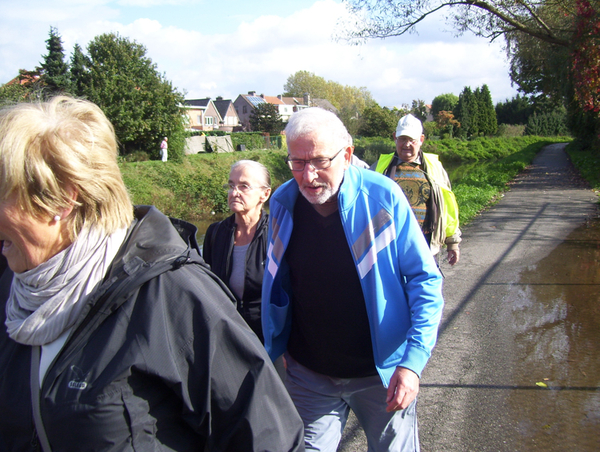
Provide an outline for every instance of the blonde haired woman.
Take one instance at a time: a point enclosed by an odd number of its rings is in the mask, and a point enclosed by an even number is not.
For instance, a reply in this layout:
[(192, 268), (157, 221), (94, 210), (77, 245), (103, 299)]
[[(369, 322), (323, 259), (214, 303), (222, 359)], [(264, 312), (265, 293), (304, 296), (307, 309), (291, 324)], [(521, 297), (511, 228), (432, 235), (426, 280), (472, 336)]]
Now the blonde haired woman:
[(117, 145), (113, 128), (100, 109), (89, 102), (59, 96), (46, 103), (16, 105), (0, 111), (0, 242), (9, 267), (0, 280), (0, 337), (0, 449), (15, 450), (192, 450), (296, 450), (302, 448), (302, 424), (260, 344), (234, 309), (220, 282), (206, 271), (195, 241), (195, 227), (178, 220), (171, 220), (150, 206), (133, 208), (116, 163)]

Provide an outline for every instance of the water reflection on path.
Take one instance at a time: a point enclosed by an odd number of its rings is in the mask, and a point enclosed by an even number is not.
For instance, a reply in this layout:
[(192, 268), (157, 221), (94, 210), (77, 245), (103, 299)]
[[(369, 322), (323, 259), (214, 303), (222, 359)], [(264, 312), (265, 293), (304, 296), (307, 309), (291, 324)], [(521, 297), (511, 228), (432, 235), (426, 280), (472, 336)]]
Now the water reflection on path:
[(523, 450), (536, 451), (600, 451), (600, 292), (600, 220), (594, 220), (577, 229), (547, 257), (534, 266), (523, 271), (503, 303), (507, 329), (512, 327), (516, 344), (517, 364), (513, 371), (513, 382), (519, 387), (531, 386), (533, 381), (547, 385), (547, 390), (540, 386), (534, 390), (510, 390), (508, 402), (513, 423), (522, 436)]

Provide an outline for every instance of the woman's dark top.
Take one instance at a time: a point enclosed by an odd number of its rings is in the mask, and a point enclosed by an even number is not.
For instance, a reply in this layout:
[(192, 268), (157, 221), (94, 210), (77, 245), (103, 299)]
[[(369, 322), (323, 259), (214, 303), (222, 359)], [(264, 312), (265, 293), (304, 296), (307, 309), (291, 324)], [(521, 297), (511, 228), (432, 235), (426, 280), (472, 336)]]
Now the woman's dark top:
[[(246, 256), (244, 291), (241, 300), (236, 296), (238, 310), (243, 317), (262, 342), (264, 342), (261, 323), (261, 299), (262, 283), (267, 251), (268, 214), (263, 211), (257, 225), (255, 234), (249, 246)], [(235, 228), (235, 214), (224, 220), (210, 225), (205, 235), (202, 254), (204, 259), (210, 266), (212, 271), (228, 286), (232, 268)]]
[[(4, 271), (7, 267), (8, 266), (6, 258), (1, 254), (0, 255), (0, 277)], [(0, 242), (0, 253), (1, 251), (3, 246), (3, 242), (1, 240)]]

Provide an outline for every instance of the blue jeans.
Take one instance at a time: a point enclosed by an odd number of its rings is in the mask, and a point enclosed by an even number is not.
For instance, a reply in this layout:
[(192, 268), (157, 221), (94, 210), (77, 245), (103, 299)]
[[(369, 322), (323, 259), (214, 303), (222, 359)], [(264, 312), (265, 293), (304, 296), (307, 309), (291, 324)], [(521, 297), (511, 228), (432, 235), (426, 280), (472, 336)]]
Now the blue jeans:
[(419, 452), (419, 447), (416, 408), (416, 399), (404, 410), (390, 413), (386, 412), (386, 401), (387, 391), (378, 375), (364, 378), (344, 379), (330, 377), (316, 373), (301, 365), (286, 352), (287, 370), (286, 387), (304, 423), (305, 433), (305, 446), (307, 451), (336, 452), (349, 414), (349, 409), (353, 410), (367, 437), (369, 452), (391, 451), (406, 452)]

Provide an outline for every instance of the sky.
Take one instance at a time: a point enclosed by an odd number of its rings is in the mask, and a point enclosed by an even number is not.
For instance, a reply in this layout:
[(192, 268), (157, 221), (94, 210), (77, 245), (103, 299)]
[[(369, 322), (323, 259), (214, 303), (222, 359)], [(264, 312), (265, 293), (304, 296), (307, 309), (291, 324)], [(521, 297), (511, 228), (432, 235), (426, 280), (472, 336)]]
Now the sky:
[(282, 95), (287, 78), (301, 69), (343, 85), (366, 88), (380, 106), (399, 107), (420, 99), (430, 104), (435, 96), (447, 93), (459, 95), (465, 86), (475, 88), (488, 84), (494, 103), (511, 99), (517, 92), (510, 82), (508, 63), (500, 42), (490, 44), (487, 40), (468, 34), (457, 38), (443, 19), (443, 13), (423, 21), (417, 28), (417, 33), (383, 40), (371, 40), (359, 46), (335, 40), (346, 12), (341, 0), (229, 0), (225, 2), (204, 0), (0, 0), (0, 85), (17, 76), (19, 69), (32, 70), (43, 61), (50, 27), (55, 27), (62, 39), (65, 52), (69, 59), (76, 42), (84, 49), (96, 35), (113, 32), (142, 44), (159, 71), (188, 99), (224, 97), (232, 100), (251, 91), (270, 96)]

